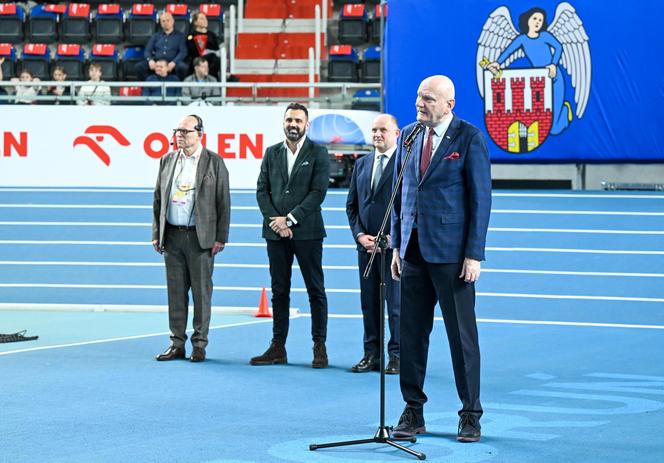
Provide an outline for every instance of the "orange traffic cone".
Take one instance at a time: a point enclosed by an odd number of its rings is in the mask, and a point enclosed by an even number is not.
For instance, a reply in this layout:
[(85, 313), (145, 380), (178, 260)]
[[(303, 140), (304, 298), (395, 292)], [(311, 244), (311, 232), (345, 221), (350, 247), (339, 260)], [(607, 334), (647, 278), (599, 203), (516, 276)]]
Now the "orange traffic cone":
[(255, 317), (271, 318), (271, 314), (268, 307), (268, 302), (266, 290), (267, 289), (263, 288), (261, 294), (258, 310), (255, 315)]

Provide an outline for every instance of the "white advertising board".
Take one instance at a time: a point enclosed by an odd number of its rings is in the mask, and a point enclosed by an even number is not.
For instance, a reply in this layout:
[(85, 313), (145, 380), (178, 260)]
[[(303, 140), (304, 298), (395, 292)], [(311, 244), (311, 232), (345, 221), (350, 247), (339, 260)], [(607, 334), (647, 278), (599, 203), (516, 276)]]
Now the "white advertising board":
[[(246, 106), (210, 107), (149, 106), (143, 107), (121, 106), (100, 107), (88, 106), (23, 106), (1, 105), (0, 110), (0, 186), (97, 187), (153, 187), (156, 180), (159, 158), (171, 150), (172, 130), (182, 117), (194, 113), (203, 118), (205, 129), (204, 145), (223, 157), (228, 168), (232, 188), (255, 188), (263, 153), (267, 147), (284, 139), (282, 123), (285, 106), (255, 107)], [(327, 142), (357, 142), (370, 143), (371, 122), (377, 113), (368, 111), (310, 110), (310, 132), (315, 139)]]

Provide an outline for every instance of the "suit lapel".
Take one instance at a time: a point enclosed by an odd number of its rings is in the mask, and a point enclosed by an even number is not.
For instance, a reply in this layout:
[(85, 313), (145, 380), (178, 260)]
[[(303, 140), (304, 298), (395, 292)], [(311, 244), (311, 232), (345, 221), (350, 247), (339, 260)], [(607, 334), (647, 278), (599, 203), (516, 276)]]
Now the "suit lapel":
[(460, 123), (459, 119), (454, 115), (452, 120), (442, 139), (432, 157), (431, 162), (425, 173), (423, 180), (429, 177), (432, 173), (442, 162), (450, 146), (456, 137), (457, 136)]
[(208, 167), (210, 157), (209, 154), (205, 148), (203, 148), (202, 152), (201, 152), (197, 167), (195, 187), (197, 191), (199, 190), (203, 179)]
[(366, 154), (363, 161), (357, 165), (359, 169), (357, 183), (361, 193), (359, 196), (362, 200), (368, 200), (372, 197), (371, 184), (371, 175), (373, 170), (374, 154)]
[[(302, 164), (307, 161), (310, 156), (312, 150), (311, 149), (309, 140), (305, 139), (301, 149), (296, 158), (290, 175), (288, 180), (289, 184), (295, 176), (296, 176), (297, 172)], [(290, 152), (285, 154), (290, 155)]]
[(287, 160), (288, 153), (287, 151), (288, 149), (283, 143), (279, 148), (276, 153), (276, 163), (281, 174), (283, 181), (285, 186), (288, 182), (288, 158)]
[(392, 181), (394, 165), (394, 161), (395, 157), (393, 152), (393, 154), (385, 165), (383, 172), (377, 188), (376, 193), (381, 190), (384, 186)]
[(166, 205), (170, 199), (171, 190), (174, 174), (175, 176), (175, 168), (177, 164), (178, 152), (172, 153), (165, 163), (161, 181), (162, 189), (162, 198), (167, 198)]

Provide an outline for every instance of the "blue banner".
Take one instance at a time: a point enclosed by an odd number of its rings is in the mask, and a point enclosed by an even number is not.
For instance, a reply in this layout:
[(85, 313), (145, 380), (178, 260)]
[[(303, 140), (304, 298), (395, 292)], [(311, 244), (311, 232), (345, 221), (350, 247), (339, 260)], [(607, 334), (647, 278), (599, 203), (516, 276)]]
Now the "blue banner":
[(389, 5), (385, 44), (385, 110), (395, 115), (402, 127), (416, 119), (415, 102), (418, 85), (427, 75), (444, 74), (451, 78), (456, 85), (456, 114), (482, 129), (488, 138), (492, 162), (517, 163), (585, 163), (664, 162), (664, 92), (663, 37), (657, 19), (664, 17), (664, 0), (642, 0), (637, 2), (582, 0), (392, 0)]

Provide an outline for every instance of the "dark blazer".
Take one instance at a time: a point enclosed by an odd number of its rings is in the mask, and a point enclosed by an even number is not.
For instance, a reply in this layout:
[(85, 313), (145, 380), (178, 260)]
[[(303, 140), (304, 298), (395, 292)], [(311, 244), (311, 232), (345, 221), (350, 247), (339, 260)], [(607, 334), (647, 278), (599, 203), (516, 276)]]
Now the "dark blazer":
[(286, 149), (283, 142), (271, 146), (266, 149), (257, 183), (257, 200), (263, 219), (263, 239), (278, 240), (280, 236), (269, 228), (270, 217), (286, 216), (290, 213), (298, 223), (292, 227), (293, 239), (300, 240), (323, 239), (326, 235), (322, 215), (321, 208), (329, 183), (330, 162), (327, 149), (306, 138), (296, 160), (289, 179)]
[[(394, 167), (396, 151), (384, 166), (384, 170), (375, 193), (372, 193), (371, 184), (375, 153), (368, 154), (357, 160), (352, 173), (346, 205), (346, 210), (353, 237), (357, 241), (358, 234), (362, 233), (375, 236), (378, 232), (384, 216), (392, 190), (393, 178), (392, 174)], [(358, 243), (357, 247), (358, 251), (366, 252), (365, 248)], [(385, 233), (390, 234), (389, 222)]]
[[(198, 163), (195, 188), (196, 194), (194, 213), (197, 236), (202, 249), (211, 249), (216, 241), (223, 243), (228, 243), (230, 216), (230, 192), (228, 171), (223, 160), (218, 154), (203, 148)], [(158, 178), (154, 192), (153, 213), (152, 240), (157, 240), (163, 247), (168, 205), (170, 201), (171, 187), (177, 159), (178, 151), (172, 151), (161, 157)]]
[[(453, 120), (439, 145), (423, 178), (420, 178), (420, 159), (426, 131), (422, 131), (415, 139), (412, 154), (405, 171), (401, 190), (392, 213), (392, 243), (395, 248), (400, 248), (400, 256), (404, 257), (414, 223), (416, 223), (421, 254), (426, 261), (432, 263), (457, 263), (466, 258), (485, 260), (485, 245), (491, 206), (491, 184), (489, 155), (483, 134), (476, 127), (454, 115)], [(403, 128), (396, 153), (396, 166), (402, 166), (406, 151), (402, 143), (414, 129), (415, 123)], [(395, 167), (395, 178), (399, 172)]]

